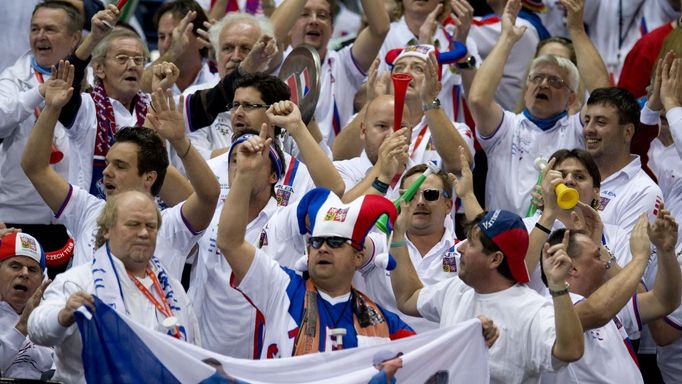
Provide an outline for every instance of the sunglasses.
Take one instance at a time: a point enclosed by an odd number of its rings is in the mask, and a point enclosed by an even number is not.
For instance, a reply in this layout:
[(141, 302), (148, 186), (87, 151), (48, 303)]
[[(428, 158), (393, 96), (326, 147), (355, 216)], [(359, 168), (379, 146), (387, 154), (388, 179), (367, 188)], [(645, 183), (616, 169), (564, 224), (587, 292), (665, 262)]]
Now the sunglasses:
[[(425, 189), (421, 191), (423, 198), (426, 201), (436, 201), (440, 198), (441, 190), (437, 189)], [(447, 191), (442, 191), (444, 196), (449, 199), (449, 193), (445, 192)], [(402, 190), (401, 189), (400, 193), (401, 195), (406, 191)]]
[(313, 249), (319, 249), (326, 242), (329, 247), (333, 249), (341, 248), (345, 244), (352, 244), (351, 240), (343, 237), (332, 236), (330, 237), (313, 237), (309, 238), (308, 243)]

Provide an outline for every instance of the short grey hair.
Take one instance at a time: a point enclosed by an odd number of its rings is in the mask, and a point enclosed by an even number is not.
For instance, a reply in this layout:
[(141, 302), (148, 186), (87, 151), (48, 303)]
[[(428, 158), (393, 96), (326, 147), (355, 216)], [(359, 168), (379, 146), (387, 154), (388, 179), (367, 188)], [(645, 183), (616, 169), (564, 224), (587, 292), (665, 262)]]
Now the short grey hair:
[(91, 59), (92, 63), (103, 62), (106, 55), (112, 43), (116, 40), (126, 38), (134, 39), (140, 42), (143, 50), (143, 54), (146, 60), (150, 56), (149, 51), (146, 45), (135, 32), (125, 28), (117, 27), (105, 37), (100, 42), (93, 50)]
[(533, 60), (530, 67), (529, 74), (533, 74), (536, 68), (543, 65), (553, 65), (557, 66), (567, 73), (567, 77), (566, 81), (568, 86), (573, 92), (577, 91), (580, 79), (579, 73), (577, 67), (568, 59), (552, 55), (542, 55)]
[(254, 16), (249, 14), (236, 12), (230, 12), (224, 16), (221, 20), (212, 25), (208, 32), (210, 42), (217, 56), (221, 49), (219, 40), (222, 29), (238, 23), (243, 23), (250, 24), (257, 28), (261, 31), (261, 36), (264, 35), (274, 36), (274, 31), (272, 23), (267, 17), (261, 16)]

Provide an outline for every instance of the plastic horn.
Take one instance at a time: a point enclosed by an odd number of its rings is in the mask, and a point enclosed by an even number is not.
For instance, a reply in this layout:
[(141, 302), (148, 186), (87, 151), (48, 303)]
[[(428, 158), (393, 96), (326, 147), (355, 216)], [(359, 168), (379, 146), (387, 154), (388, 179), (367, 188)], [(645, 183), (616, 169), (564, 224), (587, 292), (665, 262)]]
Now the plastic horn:
[[(423, 183), (429, 175), (439, 172), (440, 168), (433, 163), (430, 162), (426, 164), (428, 168), (412, 183), (398, 199), (394, 200), (394, 205), (398, 211), (398, 214), (400, 211), (400, 201), (404, 201), (408, 202), (412, 200)], [(384, 214), (385, 215), (380, 216), (375, 225), (378, 229), (387, 234), (389, 234), (388, 224), (388, 216)]]
[(579, 194), (577, 190), (571, 187), (567, 187), (564, 183), (559, 183), (555, 188), (555, 192), (557, 196), (557, 205), (562, 209), (571, 209), (578, 203), (579, 199)]
[[(536, 185), (541, 185), (542, 181), (542, 174), (547, 164), (547, 162), (543, 157), (539, 157), (535, 159), (535, 166), (539, 173), (538, 176), (537, 180)], [(526, 217), (530, 217), (534, 215), (537, 210), (537, 206), (531, 202), (531, 204), (528, 209)]]
[(51, 151), (49, 160), (49, 164), (55, 164), (59, 162), (63, 159), (64, 155), (62, 151), (59, 150), (57, 146), (53, 144), (51, 148)]
[(129, 0), (119, 0), (117, 4), (117, 8), (120, 10), (125, 6), (128, 1)]
[(395, 131), (400, 130), (404, 107), (404, 103), (408, 86), (410, 82), (413, 78), (413, 76), (407, 73), (392, 73), (392, 79), (394, 90), (394, 123), (393, 130)]

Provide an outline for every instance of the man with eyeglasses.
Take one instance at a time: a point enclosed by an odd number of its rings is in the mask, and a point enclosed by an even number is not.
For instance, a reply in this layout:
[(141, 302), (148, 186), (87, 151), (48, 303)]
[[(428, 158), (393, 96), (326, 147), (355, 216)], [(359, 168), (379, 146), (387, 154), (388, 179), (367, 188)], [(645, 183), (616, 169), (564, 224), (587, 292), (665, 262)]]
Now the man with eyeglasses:
[(474, 80), (467, 99), (476, 124), (478, 139), (488, 158), (488, 167), (485, 202), (488, 209), (507, 209), (524, 216), (530, 204), (530, 194), (539, 172), (535, 164), (537, 158), (542, 157), (547, 160), (552, 153), (561, 148), (583, 147), (581, 114), (568, 115), (567, 110), (575, 99), (579, 81), (583, 80), (588, 91), (608, 85), (608, 76), (603, 62), (582, 27), (582, 2), (561, 1), (568, 7), (568, 24), (576, 51), (577, 68), (568, 59), (547, 55), (534, 59), (530, 67), (526, 91), (524, 95), (525, 109), (517, 114), (503, 109), (495, 100), (496, 90), (502, 78), (502, 68), (518, 41), (523, 37), (526, 28), (514, 25), (521, 6), (520, 0), (510, 0), (506, 4), (502, 19), (501, 34), (495, 46), (481, 66)]
[(218, 236), (216, 243), (232, 270), (231, 286), (242, 292), (263, 315), (266, 326), (265, 338), (261, 358), (285, 357), (371, 345), (415, 334), (398, 316), (381, 308), (365, 295), (352, 287), (351, 282), (356, 269), (365, 262), (364, 240), (367, 232), (382, 213), (387, 213), (393, 220), (396, 215), (395, 206), (383, 197), (367, 196), (346, 205), (330, 191), (319, 188), (308, 193), (314, 202), (308, 205), (307, 215), (310, 221), (312, 235), (308, 244), (308, 277), (301, 277), (291, 270), (280, 266), (261, 250), (256, 249), (246, 238), (249, 196), (253, 193), (252, 186), (259, 169), (267, 165), (271, 140), (262, 131), (260, 135), (251, 137), (236, 149), (236, 164), (238, 168), (232, 180), (232, 188), (221, 213)]

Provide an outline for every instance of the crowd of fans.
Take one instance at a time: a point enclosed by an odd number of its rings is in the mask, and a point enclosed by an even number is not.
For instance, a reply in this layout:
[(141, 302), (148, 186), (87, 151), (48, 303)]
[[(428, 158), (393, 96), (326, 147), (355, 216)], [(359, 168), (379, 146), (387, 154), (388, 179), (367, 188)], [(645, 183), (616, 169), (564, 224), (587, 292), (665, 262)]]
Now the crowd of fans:
[[(227, 356), (245, 359), (273, 359), (375, 345), (479, 317), (489, 354), (490, 378), (493, 383), (682, 383), (682, 234), (676, 221), (682, 219), (682, 35), (679, 0), (486, 0), (493, 14), (474, 17), (476, 3), (465, 0), (166, 0), (154, 15), (158, 51), (151, 52), (130, 9), (98, 0), (36, 0), (2, 3), (3, 56), (0, 65), (0, 335), (0, 377), (85, 382), (75, 311), (94, 311), (94, 296), (143, 326)], [(374, 362), (381, 375), (374, 382), (393, 382), (402, 362), (392, 355)], [(301, 60), (300, 47), (307, 47), (320, 62), (292, 75), (283, 70), (284, 61)], [(392, 81), (394, 75), (409, 75), (404, 95)], [(564, 202), (565, 190), (576, 193), (571, 205)], [(303, 97), (319, 91), (316, 105)]]

